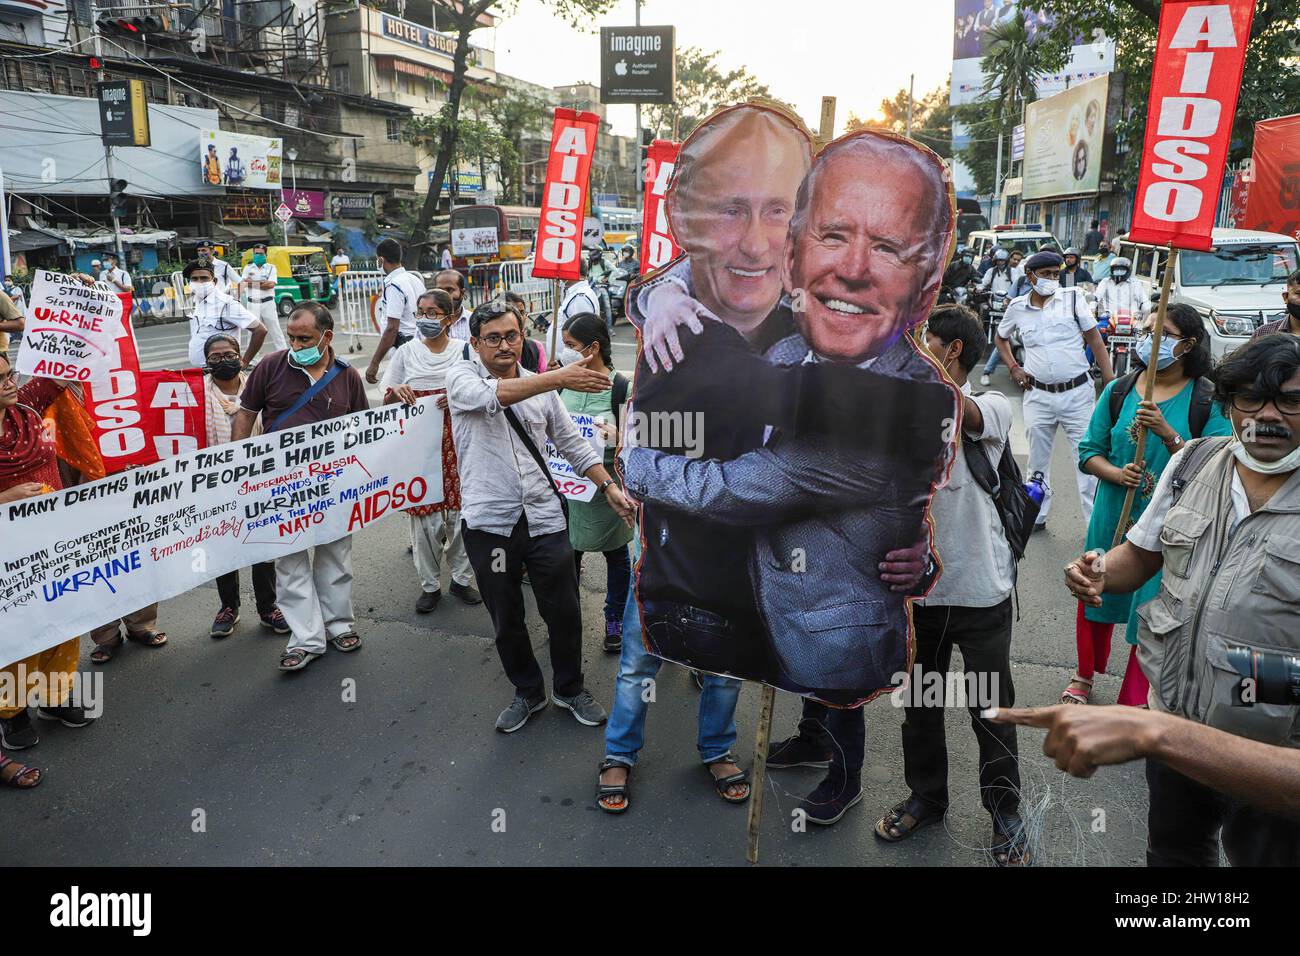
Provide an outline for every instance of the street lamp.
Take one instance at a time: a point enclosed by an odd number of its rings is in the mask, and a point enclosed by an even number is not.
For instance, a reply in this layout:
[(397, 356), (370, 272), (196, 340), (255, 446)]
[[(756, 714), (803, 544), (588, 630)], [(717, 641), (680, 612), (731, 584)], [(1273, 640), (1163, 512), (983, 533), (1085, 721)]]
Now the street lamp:
[(290, 147), (285, 153), (291, 164), (292, 189), (296, 192), (296, 160), (298, 156), (298, 151), (294, 148)]

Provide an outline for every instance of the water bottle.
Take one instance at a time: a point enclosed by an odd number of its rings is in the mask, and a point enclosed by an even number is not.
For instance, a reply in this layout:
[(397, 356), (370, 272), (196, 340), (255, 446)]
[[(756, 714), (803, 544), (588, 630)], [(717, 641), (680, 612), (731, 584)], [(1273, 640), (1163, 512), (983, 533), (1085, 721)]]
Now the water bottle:
[(1043, 472), (1039, 471), (1035, 471), (1025, 486), (1026, 493), (1037, 505), (1041, 506), (1046, 494), (1046, 480)]

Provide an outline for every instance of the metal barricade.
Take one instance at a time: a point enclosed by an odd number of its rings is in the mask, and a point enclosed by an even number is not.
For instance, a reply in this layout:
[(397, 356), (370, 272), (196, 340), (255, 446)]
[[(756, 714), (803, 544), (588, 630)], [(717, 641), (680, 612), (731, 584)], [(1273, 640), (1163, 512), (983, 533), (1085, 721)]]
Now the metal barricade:
[(549, 279), (532, 277), (533, 260), (515, 260), (500, 263), (500, 283), (503, 291), (511, 291), (525, 299), (527, 312), (530, 319), (553, 311), (553, 282)]
[(336, 339), (346, 335), (352, 337), (346, 351), (357, 352), (362, 351), (359, 336), (379, 336), (383, 327), (376, 317), (376, 303), (382, 292), (384, 273), (380, 271), (361, 271), (349, 270), (339, 275), (337, 281), (337, 296), (334, 308)]
[(499, 281), (501, 262), (477, 263), (470, 267), (466, 275), (465, 303), (472, 309), (498, 295), (500, 291)]

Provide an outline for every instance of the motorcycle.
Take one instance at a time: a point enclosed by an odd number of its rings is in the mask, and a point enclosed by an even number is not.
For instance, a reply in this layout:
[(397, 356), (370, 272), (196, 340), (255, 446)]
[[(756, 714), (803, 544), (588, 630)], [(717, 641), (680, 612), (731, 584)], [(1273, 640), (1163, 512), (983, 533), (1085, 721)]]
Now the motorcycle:
[(613, 314), (616, 319), (625, 315), (625, 301), (628, 287), (639, 278), (639, 263), (634, 262), (630, 264), (617, 266), (609, 277), (608, 290)]
[(1117, 377), (1126, 374), (1131, 364), (1136, 331), (1132, 313), (1127, 310), (1119, 310), (1112, 316), (1108, 314), (1104, 316), (1105, 326), (1103, 333), (1103, 340), (1107, 346), (1114, 372)]

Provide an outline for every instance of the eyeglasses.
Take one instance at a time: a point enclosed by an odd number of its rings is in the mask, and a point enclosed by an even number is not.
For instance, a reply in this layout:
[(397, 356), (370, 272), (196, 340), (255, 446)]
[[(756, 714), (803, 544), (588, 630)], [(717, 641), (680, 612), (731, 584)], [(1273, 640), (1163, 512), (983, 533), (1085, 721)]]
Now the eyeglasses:
[(481, 337), (481, 341), (493, 348), (499, 347), (503, 341), (511, 346), (515, 344), (521, 339), (521, 335), (516, 329), (504, 334), (490, 333)]
[(445, 312), (428, 310), (418, 310), (416, 314), (421, 318), (432, 319), (445, 319), (449, 316)]
[(1295, 415), (1300, 414), (1300, 391), (1288, 391), (1265, 395), (1250, 391), (1235, 393), (1232, 398), (1232, 406), (1243, 413), (1253, 413), (1262, 410), (1265, 405), (1271, 401), (1282, 415)]

